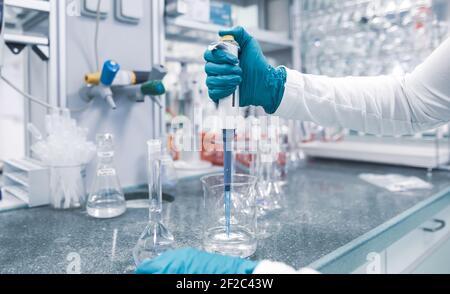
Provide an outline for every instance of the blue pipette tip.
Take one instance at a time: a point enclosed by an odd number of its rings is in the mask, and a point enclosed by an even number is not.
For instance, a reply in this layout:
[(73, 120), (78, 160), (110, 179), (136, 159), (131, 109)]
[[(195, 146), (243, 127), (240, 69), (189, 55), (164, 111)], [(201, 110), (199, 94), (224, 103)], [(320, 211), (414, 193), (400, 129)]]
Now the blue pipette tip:
[(229, 130), (223, 129), (224, 155), (224, 199), (226, 224), (226, 228), (227, 236), (229, 237), (231, 230), (231, 195), (232, 173), (232, 156), (233, 158), (232, 149), (232, 143), (234, 139), (235, 134), (235, 130)]

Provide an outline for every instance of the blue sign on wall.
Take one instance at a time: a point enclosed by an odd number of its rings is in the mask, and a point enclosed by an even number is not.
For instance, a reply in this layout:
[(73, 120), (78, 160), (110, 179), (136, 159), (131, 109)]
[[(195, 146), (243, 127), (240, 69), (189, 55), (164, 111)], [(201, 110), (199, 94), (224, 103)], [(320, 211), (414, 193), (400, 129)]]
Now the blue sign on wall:
[(215, 24), (223, 26), (230, 27), (233, 25), (232, 18), (232, 8), (231, 4), (213, 1), (211, 1), (210, 6), (210, 21)]

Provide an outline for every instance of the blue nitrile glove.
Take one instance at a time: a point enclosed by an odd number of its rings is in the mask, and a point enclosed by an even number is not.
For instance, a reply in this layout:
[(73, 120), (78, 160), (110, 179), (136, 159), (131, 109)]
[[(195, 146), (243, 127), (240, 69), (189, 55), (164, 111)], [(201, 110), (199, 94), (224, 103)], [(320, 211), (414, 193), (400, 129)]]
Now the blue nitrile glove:
[(136, 274), (251, 274), (259, 263), (239, 258), (213, 254), (208, 253), (189, 248), (186, 249), (172, 250), (167, 252), (152, 260), (147, 260), (137, 267)]
[(212, 100), (217, 102), (221, 99), (229, 96), (236, 91), (236, 87), (240, 85), (240, 106), (242, 107), (251, 105), (256, 106), (262, 106), (267, 113), (271, 114), (275, 113), (280, 104), (283, 97), (287, 74), (285, 68), (281, 67), (275, 68), (268, 64), (263, 54), (259, 43), (241, 27), (237, 27), (230, 30), (219, 31), (219, 36), (232, 35), (239, 44), (240, 48), (239, 60), (230, 54), (220, 50), (206, 51), (204, 57), (207, 62), (205, 69), (208, 76), (206, 84), (209, 89), (209, 95)]

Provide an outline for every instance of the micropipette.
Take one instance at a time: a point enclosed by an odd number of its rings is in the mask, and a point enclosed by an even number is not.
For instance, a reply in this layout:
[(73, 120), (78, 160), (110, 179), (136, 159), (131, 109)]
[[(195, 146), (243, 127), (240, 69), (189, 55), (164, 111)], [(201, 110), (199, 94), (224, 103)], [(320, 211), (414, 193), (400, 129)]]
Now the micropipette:
[[(229, 236), (231, 231), (231, 211), (232, 191), (233, 159), (233, 144), (236, 132), (236, 120), (235, 118), (239, 116), (239, 95), (238, 90), (230, 96), (220, 100), (219, 103), (219, 110), (222, 121), (223, 138), (224, 148), (224, 200), (226, 228), (227, 235)], [(211, 51), (219, 49), (227, 52), (237, 57), (239, 53), (239, 45), (235, 40), (233, 36), (228, 35), (222, 37), (220, 41), (210, 46)]]

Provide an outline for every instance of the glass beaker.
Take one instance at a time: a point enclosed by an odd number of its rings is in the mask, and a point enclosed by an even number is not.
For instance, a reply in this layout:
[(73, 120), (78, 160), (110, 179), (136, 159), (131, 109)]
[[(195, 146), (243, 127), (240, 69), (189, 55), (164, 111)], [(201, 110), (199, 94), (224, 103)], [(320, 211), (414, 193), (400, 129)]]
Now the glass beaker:
[(257, 248), (257, 240), (256, 236), (257, 224), (256, 197), (255, 190), (256, 178), (252, 176), (246, 175), (234, 174), (232, 177), (231, 189), (230, 226), (228, 231), (226, 216), (224, 174), (218, 174), (201, 178), (203, 186), (204, 193), (203, 212), (202, 211), (203, 234), (202, 239), (203, 249), (208, 252), (240, 257), (245, 258), (253, 255)]
[(86, 198), (86, 191), (84, 179), (85, 177), (85, 166), (50, 166), (50, 203), (53, 209), (63, 210), (79, 208), (85, 204)]
[(122, 215), (126, 210), (126, 201), (119, 180), (114, 163), (114, 139), (112, 134), (102, 134), (97, 136), (97, 168), (92, 189), (87, 202), (87, 213), (92, 217), (105, 219), (108, 218), (113, 218)]

